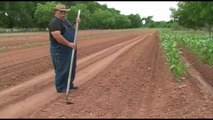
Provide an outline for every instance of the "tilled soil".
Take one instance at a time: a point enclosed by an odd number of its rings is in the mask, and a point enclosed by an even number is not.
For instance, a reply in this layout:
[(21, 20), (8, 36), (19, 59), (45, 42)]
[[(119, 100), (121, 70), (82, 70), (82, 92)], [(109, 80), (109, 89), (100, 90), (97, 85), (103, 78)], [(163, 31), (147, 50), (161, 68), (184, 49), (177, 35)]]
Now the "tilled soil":
[[(0, 95), (0, 118), (8, 118), (213, 118), (213, 96), (212, 85), (208, 83), (206, 79), (198, 74), (195, 75), (193, 71), (199, 72), (199, 68), (193, 67), (188, 70), (190, 74), (182, 80), (179, 84), (170, 72), (169, 67), (166, 62), (165, 55), (160, 45), (158, 32), (154, 31), (124, 31), (120, 32), (98, 31), (97, 34), (93, 31), (85, 31), (78, 33), (83, 37), (79, 37), (78, 48), (78, 57), (77, 74), (74, 84), (80, 88), (69, 92), (69, 100), (72, 104), (65, 104), (65, 93), (56, 93), (54, 82), (54, 74), (50, 58), (48, 45), (38, 46), (36, 47), (5, 51), (0, 54), (0, 84), (1, 88)], [(208, 91), (203, 86), (202, 82), (207, 83)]]

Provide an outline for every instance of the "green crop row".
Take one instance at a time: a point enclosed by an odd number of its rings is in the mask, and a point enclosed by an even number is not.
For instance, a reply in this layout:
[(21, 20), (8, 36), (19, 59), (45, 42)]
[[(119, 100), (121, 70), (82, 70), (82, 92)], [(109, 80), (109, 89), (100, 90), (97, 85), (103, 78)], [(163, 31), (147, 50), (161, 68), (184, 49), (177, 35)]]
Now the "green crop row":
[(160, 34), (161, 45), (164, 49), (166, 54), (167, 62), (169, 64), (171, 72), (175, 75), (177, 81), (180, 82), (181, 78), (181, 76), (185, 75), (186, 73), (186, 69), (188, 66), (189, 65), (185, 64), (181, 58), (180, 54), (181, 54), (180, 50), (177, 47), (177, 42), (175, 40), (175, 35), (167, 32), (165, 31), (161, 31)]
[(185, 45), (186, 47), (190, 49), (196, 54), (198, 58), (200, 58), (207, 64), (211, 66), (213, 66), (213, 37), (211, 37), (208, 35), (195, 34), (189, 33), (184, 33), (180, 32), (182, 33), (178, 33), (174, 34), (176, 35), (176, 40), (181, 43)]

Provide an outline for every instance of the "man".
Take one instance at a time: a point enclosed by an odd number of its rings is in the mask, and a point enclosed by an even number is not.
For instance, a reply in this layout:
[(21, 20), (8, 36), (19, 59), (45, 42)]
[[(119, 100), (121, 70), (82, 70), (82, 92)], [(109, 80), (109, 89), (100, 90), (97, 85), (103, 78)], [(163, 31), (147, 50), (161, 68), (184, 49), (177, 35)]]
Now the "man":
[[(56, 89), (58, 93), (65, 93), (66, 91), (68, 78), (69, 74), (70, 60), (72, 52), (72, 50), (75, 50), (75, 53), (73, 61), (70, 86), (70, 89), (76, 89), (78, 88), (73, 85), (74, 78), (75, 80), (76, 64), (76, 52), (77, 46), (78, 45), (74, 44), (74, 39), (75, 31), (72, 24), (66, 19), (66, 13), (71, 10), (69, 9), (67, 9), (65, 5), (60, 3), (56, 5), (54, 9), (54, 16), (50, 22), (49, 25), (50, 46), (50, 50), (52, 61), (55, 71), (55, 83)], [(76, 19), (76, 22), (80, 22), (80, 19)]]

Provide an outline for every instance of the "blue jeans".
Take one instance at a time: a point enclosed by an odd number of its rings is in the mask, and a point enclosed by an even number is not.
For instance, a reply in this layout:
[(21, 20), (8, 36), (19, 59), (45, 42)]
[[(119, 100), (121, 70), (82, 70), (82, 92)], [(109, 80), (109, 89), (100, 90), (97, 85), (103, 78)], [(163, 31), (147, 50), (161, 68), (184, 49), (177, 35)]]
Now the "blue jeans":
[[(72, 69), (71, 78), (70, 87), (73, 87), (73, 82), (75, 78), (76, 68), (76, 63), (77, 59), (76, 50), (71, 48), (70, 47), (54, 42), (56, 43), (51, 42), (50, 50), (53, 66), (55, 70), (55, 83), (57, 92), (59, 92), (66, 91), (68, 79), (70, 63), (71, 62), (72, 50), (75, 50), (74, 52), (73, 65)], [(67, 28), (65, 31), (65, 32), (63, 35), (65, 39), (71, 42), (74, 42), (74, 35), (75, 33), (73, 29)]]

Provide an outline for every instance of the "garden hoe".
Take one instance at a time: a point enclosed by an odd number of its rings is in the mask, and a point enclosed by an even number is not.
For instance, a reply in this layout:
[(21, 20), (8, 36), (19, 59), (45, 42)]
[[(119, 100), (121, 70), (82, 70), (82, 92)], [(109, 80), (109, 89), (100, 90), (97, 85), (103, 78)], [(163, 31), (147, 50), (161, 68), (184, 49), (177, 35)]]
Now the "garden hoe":
[[(73, 48), (72, 53), (70, 65), (69, 73), (67, 86), (66, 93), (66, 104), (70, 104), (72, 103), (68, 102), (68, 97), (70, 85), (71, 76), (73, 64), (74, 54), (75, 54), (75, 50)], [(74, 43), (76, 43), (76, 39), (78, 28), (78, 21), (76, 24), (75, 30)], [(82, 11), (78, 10), (77, 20), (78, 19), (79, 19), (80, 16), (80, 12)]]

